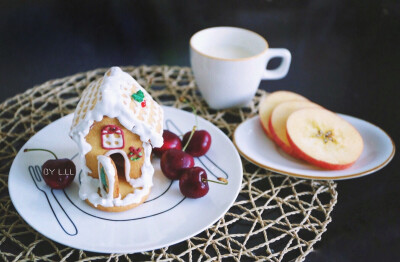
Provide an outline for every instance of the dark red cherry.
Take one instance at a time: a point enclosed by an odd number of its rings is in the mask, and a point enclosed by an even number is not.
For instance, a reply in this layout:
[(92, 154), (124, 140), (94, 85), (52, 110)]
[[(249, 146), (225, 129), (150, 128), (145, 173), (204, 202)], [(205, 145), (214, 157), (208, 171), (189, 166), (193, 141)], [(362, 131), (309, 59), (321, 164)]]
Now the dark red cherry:
[(194, 160), (192, 156), (178, 149), (169, 149), (162, 155), (160, 164), (162, 171), (166, 177), (172, 180), (174, 180), (179, 179), (179, 178), (181, 174), (181, 170), (186, 168), (190, 168), (194, 166)]
[(163, 133), (164, 144), (159, 148), (153, 148), (153, 152), (159, 157), (161, 157), (163, 153), (169, 149), (175, 148), (176, 149), (182, 149), (182, 143), (180, 137), (175, 134), (174, 133), (167, 130), (164, 130)]
[(74, 179), (76, 174), (76, 169), (75, 165), (72, 160), (64, 158), (65, 159), (58, 159), (56, 155), (52, 151), (44, 149), (25, 149), (24, 152), (37, 151), (44, 151), (53, 154), (56, 159), (47, 160), (42, 166), (42, 176), (46, 184), (50, 187), (54, 189), (63, 189), (70, 185)]
[(181, 176), (179, 180), (179, 186), (181, 193), (185, 196), (189, 198), (198, 198), (202, 197), (208, 193), (209, 189), (206, 172), (203, 168), (199, 167), (194, 167), (183, 170)]
[[(198, 157), (206, 154), (208, 151), (211, 145), (211, 135), (205, 130), (198, 130), (200, 131), (195, 131), (188, 145), (184, 151), (195, 157)], [(182, 142), (185, 146), (189, 139), (191, 132), (191, 131), (185, 134), (183, 138)]]
[(74, 179), (76, 174), (76, 168), (73, 162), (69, 159), (63, 158), (65, 159), (48, 160), (43, 164), (42, 169), (42, 176), (47, 185), (54, 189), (63, 189), (70, 185)]

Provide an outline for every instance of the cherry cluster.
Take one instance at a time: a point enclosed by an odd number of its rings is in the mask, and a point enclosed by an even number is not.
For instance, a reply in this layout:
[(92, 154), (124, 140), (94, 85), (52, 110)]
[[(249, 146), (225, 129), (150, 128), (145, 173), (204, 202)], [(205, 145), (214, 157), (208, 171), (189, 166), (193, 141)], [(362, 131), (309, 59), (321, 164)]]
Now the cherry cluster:
[[(200, 130), (196, 131), (196, 126), (194, 126), (193, 130), (186, 133), (181, 141), (179, 136), (168, 130), (164, 130), (163, 136), (164, 140), (163, 146), (159, 148), (154, 148), (154, 153), (161, 158), (160, 164), (162, 171), (166, 177), (172, 180), (179, 180), (179, 187), (182, 194), (187, 197), (192, 198), (200, 198), (207, 194), (209, 190), (208, 182), (214, 182), (222, 184), (226, 184), (226, 181), (222, 183), (216, 181), (208, 180), (206, 171), (203, 168), (194, 166), (195, 162), (194, 157), (204, 156), (210, 148), (211, 144), (211, 135), (205, 130)], [(183, 149), (181, 145), (185, 145)]]

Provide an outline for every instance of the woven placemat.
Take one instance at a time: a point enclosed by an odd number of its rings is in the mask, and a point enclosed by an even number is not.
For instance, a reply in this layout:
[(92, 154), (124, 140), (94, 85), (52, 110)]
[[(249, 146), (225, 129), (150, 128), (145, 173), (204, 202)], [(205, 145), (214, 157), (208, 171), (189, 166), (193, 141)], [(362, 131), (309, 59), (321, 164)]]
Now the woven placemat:
[[(243, 159), (244, 175), (240, 193), (235, 203), (223, 217), (207, 230), (181, 243), (168, 247), (138, 254), (118, 254), (104, 255), (70, 248), (51, 241), (35, 231), (18, 215), (10, 200), (7, 187), (8, 175), (12, 162), (18, 151), (27, 140), (38, 131), (56, 119), (73, 112), (83, 90), (90, 82), (102, 76), (107, 69), (99, 69), (46, 82), (0, 104), (0, 260), (9, 261), (91, 261), (95, 260), (114, 261), (144, 261), (149, 260), (204, 261), (231, 260), (302, 261), (321, 237), (331, 219), (330, 214), (337, 200), (336, 183), (329, 181), (302, 180), (277, 174), (258, 167)], [(195, 83), (190, 68), (161, 66), (142, 66), (138, 67), (124, 67), (123, 70), (131, 74), (144, 86), (152, 83), (149, 91), (156, 100), (162, 104), (191, 111), (187, 104), (181, 103), (178, 98), (185, 95), (198, 109), (199, 115), (216, 125), (231, 138), (236, 126), (246, 119), (255, 115), (260, 98), (265, 92), (260, 89), (250, 105), (244, 108), (216, 111), (208, 108), (195, 87)]]

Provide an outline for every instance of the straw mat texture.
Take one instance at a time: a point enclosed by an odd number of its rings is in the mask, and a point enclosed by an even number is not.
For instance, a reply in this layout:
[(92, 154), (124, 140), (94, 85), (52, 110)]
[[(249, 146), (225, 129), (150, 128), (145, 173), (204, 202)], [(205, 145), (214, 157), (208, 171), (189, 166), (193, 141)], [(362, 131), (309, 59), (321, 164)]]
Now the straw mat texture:
[[(321, 237), (331, 219), (330, 215), (337, 200), (336, 183), (327, 181), (302, 180), (277, 174), (258, 167), (243, 159), (244, 173), (241, 191), (235, 203), (225, 215), (211, 227), (198, 235), (181, 243), (168, 247), (139, 254), (117, 254), (105, 255), (73, 249), (54, 242), (39, 234), (22, 220), (11, 203), (7, 187), (8, 175), (12, 162), (18, 151), (31, 136), (53, 121), (74, 111), (83, 90), (88, 84), (102, 76), (107, 69), (99, 69), (46, 82), (0, 104), (0, 261), (144, 261), (148, 260), (173, 261), (250, 261), (254, 260), (275, 261), (302, 261)], [(260, 89), (250, 105), (246, 108), (216, 111), (209, 109), (197, 91), (190, 68), (159, 66), (124, 67), (123, 69), (131, 74), (144, 86), (151, 84), (150, 92), (155, 99), (162, 104), (190, 111), (190, 107), (180, 102), (178, 98), (183, 95), (194, 104), (198, 110), (198, 114), (217, 126), (231, 138), (234, 130), (239, 123), (256, 114), (260, 97), (266, 93)]]

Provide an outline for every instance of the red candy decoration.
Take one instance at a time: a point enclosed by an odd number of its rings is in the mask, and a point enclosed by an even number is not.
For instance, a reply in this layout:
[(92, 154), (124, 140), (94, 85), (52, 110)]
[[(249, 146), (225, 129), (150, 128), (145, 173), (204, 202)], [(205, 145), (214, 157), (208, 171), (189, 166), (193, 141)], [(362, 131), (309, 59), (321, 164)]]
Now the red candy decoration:
[(140, 151), (142, 151), (142, 147), (141, 149), (140, 147), (136, 149), (133, 146), (129, 147), (129, 149), (130, 152), (128, 153), (129, 157), (130, 160), (133, 161), (139, 160), (143, 155), (144, 154)]
[(142, 103), (141, 101), (141, 105), (143, 108), (146, 107), (146, 101), (145, 99)]
[(124, 146), (124, 135), (123, 130), (119, 127), (115, 125), (108, 125), (104, 127), (103, 128), (101, 132), (101, 140), (102, 148), (105, 149), (122, 149)]

